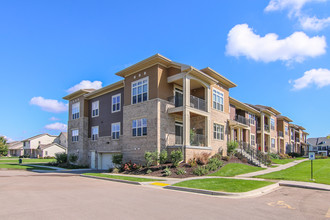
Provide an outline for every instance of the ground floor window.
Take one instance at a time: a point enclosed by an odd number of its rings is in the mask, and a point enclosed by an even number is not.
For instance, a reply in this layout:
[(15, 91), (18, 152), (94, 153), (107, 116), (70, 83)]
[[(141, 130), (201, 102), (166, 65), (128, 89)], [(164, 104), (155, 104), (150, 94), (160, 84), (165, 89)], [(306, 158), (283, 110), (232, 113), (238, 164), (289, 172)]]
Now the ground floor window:
[(271, 147), (274, 148), (275, 148), (275, 139), (273, 137), (271, 140)]
[(182, 145), (183, 143), (183, 124), (180, 122), (175, 122), (175, 144), (178, 145)]
[(147, 134), (147, 119), (145, 118), (141, 119), (133, 120), (132, 123), (132, 135), (133, 137), (142, 136), (146, 136)]
[(220, 140), (224, 140), (224, 126), (219, 124), (214, 123), (214, 139)]
[(92, 131), (91, 132), (92, 136), (92, 140), (97, 140), (98, 138), (99, 133), (98, 129), (99, 131), (98, 126), (94, 126), (93, 128), (92, 126)]
[(255, 135), (253, 134), (251, 134), (251, 145), (254, 146), (255, 144)]
[(79, 138), (79, 130), (77, 129), (73, 130), (72, 131), (72, 142), (78, 142)]
[(112, 139), (119, 139), (120, 133), (120, 122), (116, 123), (113, 123), (112, 126)]

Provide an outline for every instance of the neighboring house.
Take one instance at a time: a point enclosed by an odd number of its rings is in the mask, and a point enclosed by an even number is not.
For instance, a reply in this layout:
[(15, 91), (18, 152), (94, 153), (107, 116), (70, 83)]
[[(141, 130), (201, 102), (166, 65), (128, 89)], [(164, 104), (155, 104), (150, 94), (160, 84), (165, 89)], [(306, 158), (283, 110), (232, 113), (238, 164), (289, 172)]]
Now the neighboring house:
[(92, 168), (105, 169), (113, 167), (112, 154), (123, 153), (123, 162), (130, 161), (138, 163), (144, 163), (144, 151), (160, 151), (165, 148), (169, 153), (176, 149), (182, 149), (186, 161), (203, 152), (212, 154), (219, 153), (226, 156), (227, 150), (227, 141), (236, 140), (249, 145), (264, 152), (279, 152), (277, 136), (277, 116), (281, 113), (270, 107), (259, 105), (249, 105), (229, 97), (229, 90), (237, 85), (208, 67), (200, 70), (190, 66), (175, 62), (163, 56), (156, 54), (115, 74), (125, 79), (97, 90), (89, 89), (82, 89), (64, 97), (69, 103), (68, 140), (68, 154), (78, 155), (78, 164), (88, 165)]
[[(59, 136), (55, 136), (47, 134), (47, 133), (34, 136), (30, 138), (26, 139), (22, 141), (23, 145), (24, 155), (27, 155), (33, 158), (48, 156), (54, 156), (55, 153), (65, 152), (66, 152), (67, 144), (66, 136), (67, 136), (65, 132), (61, 132)], [(49, 146), (50, 147), (52, 148), (48, 150)], [(51, 155), (48, 154), (50, 153)], [(57, 148), (57, 152), (56, 151)]]
[(19, 141), (13, 141), (15, 142), (8, 143), (8, 156), (12, 157), (13, 156), (19, 156), (23, 155), (23, 142)]
[(309, 138), (308, 137), (307, 142), (309, 146), (309, 150), (310, 152), (314, 152), (317, 154), (321, 154), (324, 156), (330, 156), (330, 139), (329, 139), (326, 137), (319, 137), (317, 138)]

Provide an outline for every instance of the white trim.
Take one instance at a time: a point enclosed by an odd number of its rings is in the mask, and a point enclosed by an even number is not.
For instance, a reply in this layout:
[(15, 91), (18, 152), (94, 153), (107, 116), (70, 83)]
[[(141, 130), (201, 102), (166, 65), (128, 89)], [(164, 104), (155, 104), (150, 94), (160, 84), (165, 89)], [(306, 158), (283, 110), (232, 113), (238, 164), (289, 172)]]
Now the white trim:
[[(121, 110), (121, 93), (118, 94), (114, 95), (113, 95), (111, 99), (111, 113), (120, 112)], [(113, 102), (113, 98), (115, 98), (119, 96), (120, 97), (119, 102), (119, 110), (113, 111), (113, 107), (114, 103)]]
[[(214, 140), (223, 141), (224, 141), (225, 137), (225, 126), (222, 124), (217, 123), (213, 122), (213, 138)], [(219, 126), (219, 132), (218, 131), (214, 129), (214, 126)], [(221, 131), (221, 126), (223, 129), (222, 133)], [(216, 137), (214, 137), (214, 135), (216, 132)], [(219, 133), (219, 139), (217, 137)], [(222, 134), (222, 139), (221, 136), (221, 132)]]
[[(80, 118), (80, 102), (75, 102), (77, 103), (73, 103), (71, 106), (71, 119), (74, 120)], [(75, 106), (76, 108), (77, 106), (77, 112), (74, 113), (73, 111)], [(75, 115), (76, 117), (73, 116)]]
[[(71, 129), (71, 142), (75, 142), (74, 143), (79, 141), (79, 129), (75, 128), (73, 129)], [(77, 131), (77, 135), (73, 135), (73, 131)], [(77, 137), (77, 139), (73, 140), (73, 137)]]
[[(112, 123), (111, 126), (111, 139), (114, 140), (119, 140), (121, 128), (121, 123), (119, 122), (114, 122), (116, 123)], [(115, 132), (119, 132), (119, 137), (117, 138), (113, 138), (113, 133)], [(119, 131), (112, 131), (114, 130), (113, 127), (115, 125), (119, 125)]]
[[(99, 126), (92, 126), (91, 129), (91, 139), (92, 141), (96, 141), (99, 137)], [(97, 128), (97, 134), (96, 138), (93, 137), (93, 128)]]
[[(100, 110), (99, 105), (99, 100), (95, 101), (92, 102), (92, 107), (91, 114), (92, 118), (97, 117), (98, 117), (100, 113), (98, 112), (100, 111), (99, 108)], [(93, 104), (96, 103), (97, 104), (97, 108), (95, 109), (93, 109)], [(98, 110), (95, 112), (98, 114), (93, 115), (93, 112), (94, 110)]]
[[(149, 76), (142, 78), (138, 80), (134, 80), (136, 81), (131, 82), (131, 103), (133, 106), (133, 85), (135, 83), (137, 83), (141, 81), (147, 80), (147, 99), (146, 101), (150, 100), (149, 99)], [(142, 96), (142, 101), (140, 102), (136, 101), (136, 103), (134, 103), (135, 105), (136, 104), (144, 102), (143, 99), (143, 98)], [(143, 85), (142, 88), (143, 90)], [(142, 93), (143, 95), (143, 92)]]
[[(224, 112), (225, 107), (224, 98), (224, 93), (221, 91), (215, 88), (212, 88), (212, 97), (211, 95), (212, 99), (211, 97), (212, 103), (212, 108), (221, 112)], [(221, 111), (221, 106), (220, 109), (214, 108), (214, 104), (213, 106), (214, 100), (213, 101), (214, 93), (214, 89), (216, 92), (220, 92), (218, 93), (222, 94), (222, 101), (223, 101), (222, 105), (223, 107)], [(221, 105), (221, 104), (219, 101), (219, 105), (220, 107)], [(219, 94), (215, 94), (217, 95)]]

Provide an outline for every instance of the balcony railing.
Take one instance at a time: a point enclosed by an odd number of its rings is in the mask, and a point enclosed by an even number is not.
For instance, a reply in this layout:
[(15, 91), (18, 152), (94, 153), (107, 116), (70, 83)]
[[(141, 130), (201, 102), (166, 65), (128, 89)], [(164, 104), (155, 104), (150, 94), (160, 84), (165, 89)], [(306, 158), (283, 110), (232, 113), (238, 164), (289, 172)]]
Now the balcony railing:
[(193, 146), (205, 146), (205, 135), (199, 134), (191, 134), (190, 137), (190, 145)]
[[(206, 101), (202, 99), (191, 95), (190, 98), (190, 107), (205, 111), (206, 111)], [(176, 106), (174, 107), (179, 107), (183, 106), (183, 96), (181, 95), (175, 95), (177, 96), (172, 96), (168, 98), (168, 101), (174, 104)]]
[(235, 117), (235, 121), (237, 121), (238, 122), (249, 126), (250, 124), (250, 120), (249, 119), (244, 117), (240, 115), (236, 115)]
[(284, 137), (284, 136), (282, 131), (279, 131), (278, 134), (279, 137)]
[[(269, 132), (270, 131), (269, 126), (270, 125), (265, 124), (264, 126), (264, 130), (267, 132)], [(260, 131), (261, 129), (260, 125), (259, 127), (258, 125), (257, 130)]]

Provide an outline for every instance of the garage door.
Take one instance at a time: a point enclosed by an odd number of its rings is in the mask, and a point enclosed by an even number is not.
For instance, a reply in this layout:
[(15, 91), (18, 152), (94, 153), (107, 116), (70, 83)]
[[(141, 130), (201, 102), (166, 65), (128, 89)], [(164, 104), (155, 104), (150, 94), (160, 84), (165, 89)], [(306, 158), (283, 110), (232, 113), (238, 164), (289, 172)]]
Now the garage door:
[(112, 161), (112, 154), (106, 154), (102, 153), (100, 158), (101, 160), (101, 169), (104, 170), (108, 170), (110, 168), (114, 168), (114, 165)]

